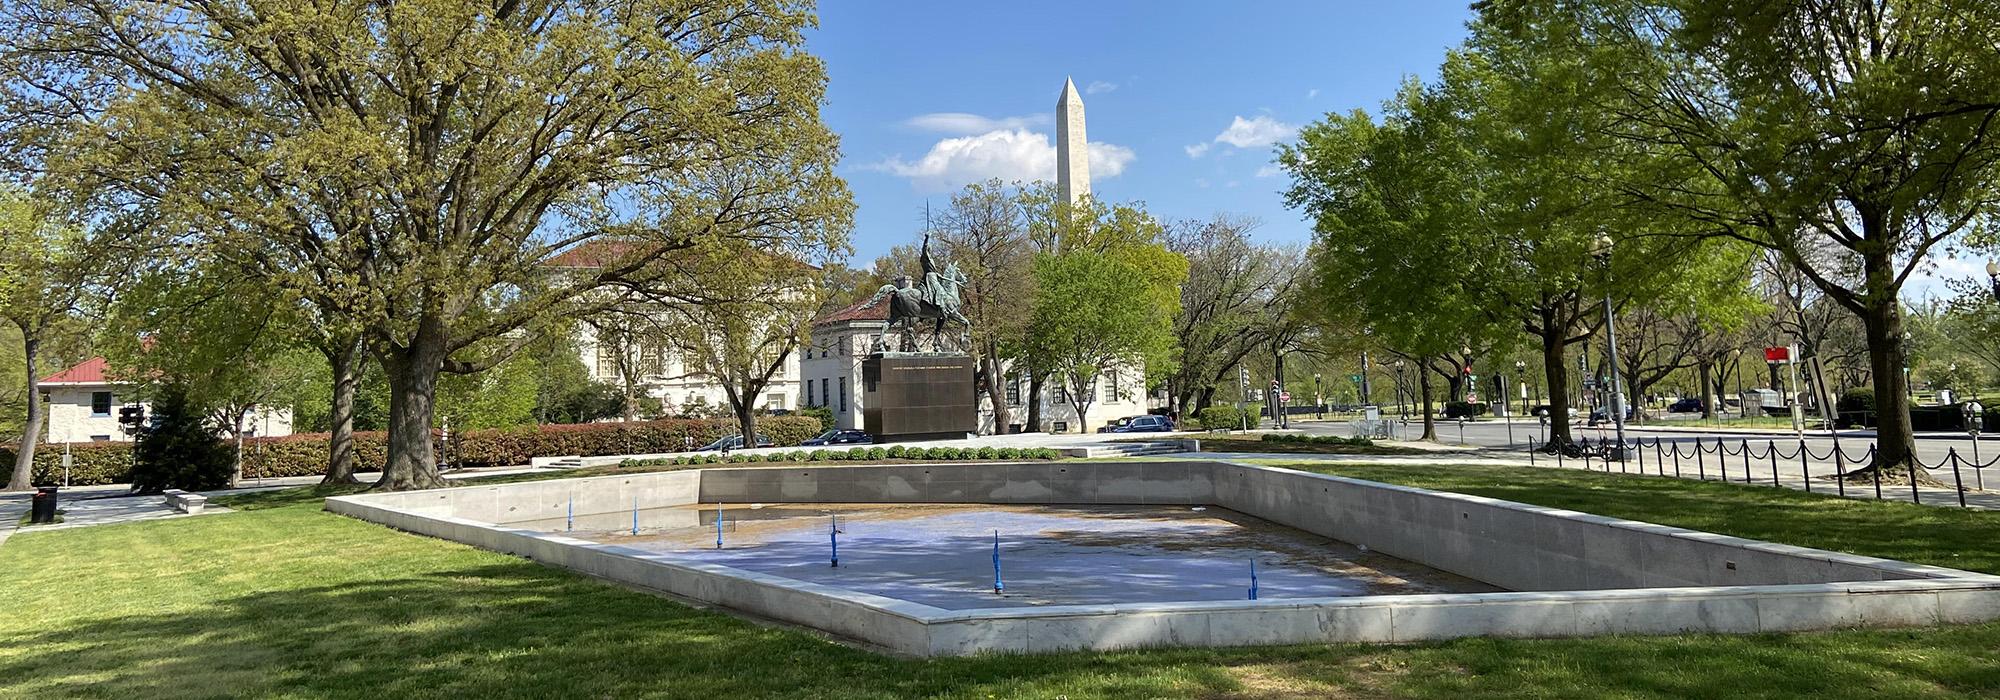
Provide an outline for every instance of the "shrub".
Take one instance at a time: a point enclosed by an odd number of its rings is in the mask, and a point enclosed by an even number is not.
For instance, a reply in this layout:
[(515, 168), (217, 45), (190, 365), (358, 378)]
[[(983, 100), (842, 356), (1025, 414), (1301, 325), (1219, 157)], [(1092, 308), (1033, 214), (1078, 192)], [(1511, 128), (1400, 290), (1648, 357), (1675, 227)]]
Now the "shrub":
[(170, 386), (152, 405), (154, 413), (153, 423), (140, 438), (135, 451), (132, 478), (134, 490), (153, 494), (166, 489), (201, 491), (227, 487), (236, 468), (235, 447), (219, 438), (206, 416), (187, 401), (184, 390)]
[(808, 453), (808, 461), (823, 461), (827, 459), (828, 455), (828, 451), (825, 449), (814, 449)]
[(1057, 459), (1060, 455), (1056, 449), (1044, 447), (1034, 449), (1036, 457), (1042, 459)]
[(976, 456), (980, 459), (990, 460), (997, 458), (997, 451), (994, 447), (988, 446), (978, 448)]
[(1489, 408), (1487, 404), (1481, 403), (1473, 403), (1462, 401), (1454, 401), (1446, 403), (1444, 415), (1446, 419), (1469, 418), (1485, 415)]
[(794, 462), (802, 462), (807, 461), (808, 457), (807, 452), (799, 450), (795, 450), (788, 453), (788, 460)]
[(904, 456), (910, 459), (919, 460), (928, 458), (929, 449), (920, 447), (911, 447), (904, 452)]
[(885, 448), (879, 447), (868, 448), (868, 455), (870, 460), (879, 460), (884, 458), (887, 456)]
[(905, 456), (906, 448), (901, 445), (893, 445), (888, 447), (885, 453), (887, 457), (894, 458), (900, 458)]
[(1011, 447), (1003, 447), (996, 450), (996, 456), (1001, 459), (1014, 459), (1019, 457), (1019, 449)]
[(1242, 419), (1244, 414), (1233, 406), (1213, 405), (1202, 409), (1197, 414), (1196, 419), (1204, 429), (1213, 430), (1232, 430), (1239, 429), (1243, 424)]
[(811, 418), (818, 421), (818, 427), (814, 435), (833, 428), (835, 421), (834, 411), (830, 408), (819, 406), (810, 406), (798, 409), (795, 413), (802, 417)]

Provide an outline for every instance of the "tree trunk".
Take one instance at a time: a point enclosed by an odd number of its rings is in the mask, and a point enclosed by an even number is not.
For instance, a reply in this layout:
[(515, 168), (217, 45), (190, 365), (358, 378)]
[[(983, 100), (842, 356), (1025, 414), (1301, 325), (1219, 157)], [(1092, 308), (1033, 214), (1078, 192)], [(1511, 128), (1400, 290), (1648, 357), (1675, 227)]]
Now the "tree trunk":
[(444, 487), (446, 483), (438, 474), (435, 448), (432, 437), (436, 384), (446, 352), (444, 339), (436, 321), (425, 319), (407, 347), (390, 348), (382, 353), (382, 364), (388, 375), (391, 392), (388, 434), (388, 455), (383, 474), (373, 488), (379, 490), (412, 490)]
[(354, 440), (355, 398), (359, 379), (360, 345), (356, 342), (327, 353), (333, 377), (330, 415), (328, 468), (322, 484), (344, 484), (359, 483), (354, 475), (356, 459)]
[(1030, 376), (1029, 396), (1023, 397), (1028, 405), (1027, 423), (1025, 427), (1028, 432), (1039, 432), (1043, 423), (1042, 408), (1042, 398), (1044, 386), (1044, 376), (1036, 372)]
[(986, 388), (994, 417), (994, 434), (1006, 434), (1011, 420), (1011, 412), (1006, 400), (1004, 383), (1003, 370), (996, 352), (989, 346), (983, 354), (982, 362)]
[[(1899, 302), (1893, 296), (1884, 303), (1870, 304), (1864, 308), (1863, 320), (1867, 334), (1877, 414), (1876, 437), (1877, 450), (1875, 463), (1871, 468), (1886, 470), (1884, 476), (1909, 474), (1908, 466), (1914, 454), (1914, 436), (1909, 410), (1909, 396), (1907, 376), (1904, 372), (1906, 350)], [(1849, 473), (1866, 473), (1866, 468)]]
[(1437, 441), (1434, 407), (1434, 398), (1428, 374), (1420, 368), (1417, 378), (1420, 385), (1421, 398), (1423, 405), (1423, 431), (1420, 439), (1427, 441)]
[(24, 328), (23, 333), (23, 347), (25, 354), (24, 368), (26, 387), (26, 415), (13, 469), (6, 491), (32, 491), (32, 477), (34, 458), (41, 434), (44, 417), (43, 403), (39, 395), (39, 380), (36, 359), (40, 341)]
[(1551, 449), (1564, 449), (1571, 443), (1566, 353), (1561, 328), (1550, 328), (1555, 324), (1544, 324), (1545, 331), (1540, 336), (1543, 347), (1543, 358), (1550, 403), (1547, 417), (1549, 426), (1547, 444)]
[(1697, 395), (1700, 402), (1701, 419), (1714, 419), (1716, 407), (1716, 395), (1710, 391), (1715, 385), (1711, 383), (1713, 364), (1707, 360), (1697, 361), (1695, 369), (1697, 384)]
[(1212, 386), (1204, 388), (1196, 394), (1196, 403), (1193, 412), (1198, 415), (1199, 411), (1213, 405), (1213, 398), (1216, 391), (1215, 387)]
[(1070, 397), (1072, 407), (1076, 413), (1077, 418), (1076, 433), (1085, 434), (1090, 432), (1087, 426), (1087, 406), (1092, 402), (1087, 399), (1094, 388), (1085, 386), (1080, 378), (1072, 376)]

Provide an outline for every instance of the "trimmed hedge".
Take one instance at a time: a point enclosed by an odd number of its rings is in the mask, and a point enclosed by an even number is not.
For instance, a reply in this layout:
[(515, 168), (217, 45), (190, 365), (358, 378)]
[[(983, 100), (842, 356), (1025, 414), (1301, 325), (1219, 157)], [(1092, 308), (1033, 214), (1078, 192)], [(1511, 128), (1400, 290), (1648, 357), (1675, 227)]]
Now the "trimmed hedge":
[(1364, 436), (1345, 437), (1318, 435), (1266, 433), (1259, 439), (1264, 442), (1320, 444), (1358, 446), (1371, 446), (1375, 444), (1373, 440)]
[[(439, 456), (462, 468), (523, 465), (535, 457), (571, 455), (587, 456), (684, 451), (690, 439), (698, 446), (738, 432), (734, 420), (668, 419), (627, 423), (554, 424), (528, 428), (468, 431), (456, 439), (455, 451), (443, 451)], [(246, 477), (310, 476), (323, 474), (328, 452), (326, 432), (244, 440), (243, 467)], [(71, 485), (93, 485), (128, 482), (131, 469), (131, 443), (117, 442), (71, 443), (73, 462), (70, 472)], [(801, 416), (764, 417), (758, 421), (758, 431), (778, 445), (794, 445), (819, 433), (819, 420)], [(362, 471), (379, 469), (387, 460), (386, 432), (356, 432), (357, 465)], [(33, 481), (38, 484), (61, 484), (63, 444), (42, 444), (36, 451)], [(11, 464), (15, 453), (12, 446), (0, 447), (0, 464)]]
[[(1233, 406), (1219, 405), (1212, 405), (1197, 412), (1197, 420), (1205, 430), (1233, 430), (1240, 429), (1244, 424), (1243, 419), (1244, 413)], [(1254, 420), (1249, 426), (1256, 427)]]
[[(728, 463), (763, 462), (801, 463), (833, 461), (866, 461), (886, 458), (916, 460), (1010, 459), (1054, 460), (1060, 457), (1060, 453), (1051, 448), (964, 448), (942, 447), (897, 449), (903, 447), (899, 445), (885, 449), (881, 447), (862, 447), (847, 449), (777, 452), (760, 455), (732, 455)], [(715, 454), (703, 454), (649, 459), (629, 459), (621, 462), (620, 467), (675, 466), (696, 466), (718, 463), (719, 456)], [(1359, 444), (1373, 444), (1365, 441)]]
[(1462, 417), (1471, 418), (1485, 415), (1489, 409), (1488, 403), (1473, 403), (1461, 401), (1452, 401), (1445, 404), (1444, 417), (1448, 419), (1454, 419)]

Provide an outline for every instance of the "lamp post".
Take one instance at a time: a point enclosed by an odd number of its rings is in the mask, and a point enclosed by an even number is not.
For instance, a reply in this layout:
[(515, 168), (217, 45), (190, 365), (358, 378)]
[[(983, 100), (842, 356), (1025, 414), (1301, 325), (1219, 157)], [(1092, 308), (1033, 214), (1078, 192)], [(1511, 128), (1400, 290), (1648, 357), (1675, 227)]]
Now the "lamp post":
[(1607, 337), (1608, 368), (1612, 385), (1610, 409), (1614, 422), (1618, 447), (1613, 454), (1622, 461), (1625, 436), (1623, 387), (1619, 369), (1613, 306), (1608, 285), (1611, 279), (1611, 269), (1613, 241), (1608, 234), (1600, 234), (1591, 254), (1601, 264), (1607, 288), (1603, 299), (1604, 319)]
[(1406, 423), (1407, 419), (1407, 412), (1403, 397), (1409, 390), (1405, 383), (1404, 372), (1406, 364), (1403, 359), (1397, 358), (1393, 364), (1396, 377), (1397, 391), (1398, 414)]
[(1997, 261), (1989, 259), (1985, 267), (1986, 271), (1989, 276), (1992, 297), (1997, 301), (2000, 301), (2000, 261)]
[(1313, 376), (1315, 392), (1314, 398), (1315, 410), (1316, 416), (1320, 419), (1324, 420), (1324, 409), (1325, 405), (1320, 374), (1316, 372)]
[(1468, 345), (1461, 345), (1461, 354), (1465, 359), (1465, 365), (1460, 368), (1461, 384), (1462, 390), (1459, 396), (1453, 398), (1462, 401), (1470, 401), (1469, 396), (1475, 388), (1472, 384), (1472, 363), (1471, 350)]
[(1522, 415), (1526, 415), (1532, 412), (1525, 380), (1525, 371), (1526, 363), (1518, 359), (1514, 364), (1517, 377), (1517, 385), (1521, 394), (1521, 398), (1523, 402)]

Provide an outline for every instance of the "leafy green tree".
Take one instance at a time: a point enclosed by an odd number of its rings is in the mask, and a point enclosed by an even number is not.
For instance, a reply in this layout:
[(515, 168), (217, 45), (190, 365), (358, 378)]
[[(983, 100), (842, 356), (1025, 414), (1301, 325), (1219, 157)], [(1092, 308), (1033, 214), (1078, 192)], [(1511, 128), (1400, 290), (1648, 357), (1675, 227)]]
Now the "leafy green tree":
[(962, 291), (962, 312), (971, 323), (972, 352), (979, 367), (976, 380), (993, 410), (995, 430), (1003, 433), (1013, 420), (1003, 386), (1007, 353), (1018, 348), (1027, 329), (1034, 284), (1032, 275), (1033, 253), (1018, 191), (995, 179), (971, 184), (953, 195), (950, 204), (942, 213), (937, 238), (944, 255), (957, 262), (969, 279)]
[(1231, 383), (1237, 366), (1269, 340), (1263, 331), (1275, 327), (1273, 321), (1289, 307), (1278, 303), (1299, 280), (1304, 257), (1298, 251), (1256, 244), (1247, 234), (1258, 226), (1257, 220), (1219, 214), (1205, 221), (1182, 221), (1168, 227), (1166, 247), (1189, 260), (1188, 280), (1180, 287), (1180, 311), (1174, 319), (1174, 334), (1178, 341), (1176, 368), (1165, 379), (1176, 415), (1191, 416), (1212, 403), (1218, 383)]
[(2000, 110), (2000, 44), (1991, 40), (1990, 28), (2000, 23), (2000, 9), (1990, 3), (1964, 0), (1843, 0), (1584, 3), (1552, 0), (1489, 4), (1488, 21), (1541, 53), (1582, 53), (1602, 67), (1588, 77), (1625, 96), (1615, 133), (1660, 155), (1624, 179), (1626, 189), (1700, 232), (1740, 240), (1775, 251), (1835, 303), (1862, 319), (1879, 413), (1876, 468), (1902, 475), (1915, 447), (1908, 409), (1902, 287), (1942, 247), (1949, 247), (1989, 221), (2000, 200), (2000, 140), (1991, 127)]
[[(388, 460), (378, 489), (441, 487), (431, 435), (440, 372), (472, 373), (494, 366), (534, 335), (515, 333), (551, 316), (585, 313), (607, 286), (641, 281), (666, 254), (719, 241), (750, 241), (768, 247), (821, 252), (843, 244), (853, 203), (834, 171), (838, 141), (819, 120), (826, 70), (801, 44), (816, 16), (805, 0), (619, 0), (526, 4), (428, 0), (422, 2), (270, 5), (202, 4), (155, 12), (120, 3), (56, 2), (9, 4), (0, 13), (0, 46), (22, 75), (42, 76), (11, 95), (30, 121), (47, 116), (35, 134), (52, 140), (39, 166), (98, 209), (148, 212), (164, 227), (193, 232), (202, 246), (299, 302), (339, 318), (383, 368), (390, 388)], [(573, 253), (593, 256), (588, 267), (574, 265)]]
[(699, 299), (682, 299), (665, 307), (665, 337), (679, 350), (689, 375), (710, 378), (722, 387), (728, 407), (748, 445), (753, 443), (758, 401), (774, 376), (785, 368), (808, 335), (821, 306), (822, 291), (812, 268), (794, 259), (739, 249), (716, 249), (703, 257)]
[(49, 343), (61, 342), (66, 329), (76, 328), (71, 322), (98, 285), (109, 254), (105, 241), (88, 238), (81, 230), (58, 223), (49, 206), (15, 190), (0, 189), (0, 316), (13, 326), (21, 350), (24, 412), (16, 460), (5, 490), (18, 491), (31, 489), (33, 457), (43, 432), (45, 419), (38, 382), (45, 369), (39, 364)]
[(1037, 358), (1061, 380), (1078, 417), (1078, 431), (1087, 430), (1087, 412), (1097, 396), (1101, 374), (1123, 367), (1156, 367), (1170, 364), (1173, 347), (1172, 320), (1178, 306), (1172, 277), (1185, 276), (1186, 262), (1155, 244), (1151, 250), (1102, 252), (1082, 250), (1040, 256), (1035, 263), (1036, 294), (1026, 340), (1027, 355)]

